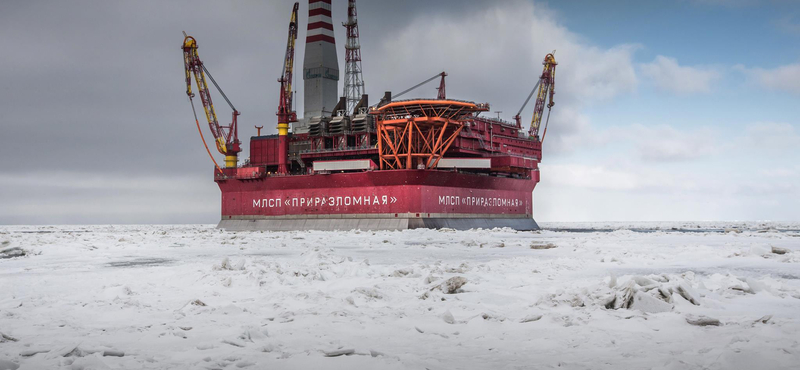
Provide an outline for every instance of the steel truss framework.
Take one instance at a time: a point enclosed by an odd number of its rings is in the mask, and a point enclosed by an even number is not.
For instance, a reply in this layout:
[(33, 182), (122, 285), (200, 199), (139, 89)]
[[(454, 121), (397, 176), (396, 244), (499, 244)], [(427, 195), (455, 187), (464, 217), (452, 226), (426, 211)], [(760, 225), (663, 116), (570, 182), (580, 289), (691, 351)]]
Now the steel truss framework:
[(371, 113), (376, 115), (376, 126), (378, 137), (378, 149), (380, 161), (380, 169), (424, 169), (435, 168), (440, 160), (463, 128), (465, 122), (473, 119), (476, 113), (489, 110), (487, 105), (453, 100), (409, 100), (391, 103), (372, 110)]

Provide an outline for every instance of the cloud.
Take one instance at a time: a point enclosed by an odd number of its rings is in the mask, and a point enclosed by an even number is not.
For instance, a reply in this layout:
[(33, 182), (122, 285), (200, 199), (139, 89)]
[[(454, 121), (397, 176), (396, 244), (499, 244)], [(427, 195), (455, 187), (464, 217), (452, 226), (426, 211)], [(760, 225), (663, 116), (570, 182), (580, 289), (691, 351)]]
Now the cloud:
[(68, 223), (173, 223), (177, 221), (209, 223), (217, 220), (210, 216), (219, 212), (219, 203), (207, 200), (218, 199), (218, 187), (205, 176), (169, 175), (143, 175), (129, 176), (124, 173), (113, 173), (32, 171), (0, 174), (0, 204), (4, 205), (0, 216), (0, 224)]
[(800, 164), (794, 168), (773, 168), (760, 170), (758, 174), (763, 177), (768, 178), (776, 178), (780, 179), (791, 178), (800, 178)]
[(717, 70), (710, 68), (680, 66), (676, 59), (659, 55), (653, 62), (641, 65), (641, 69), (644, 75), (648, 76), (655, 84), (660, 89), (680, 94), (705, 93), (710, 92), (712, 83), (720, 78), (720, 74)]
[(758, 122), (746, 126), (746, 140), (752, 147), (756, 147), (760, 150), (773, 152), (787, 149), (795, 153), (800, 145), (800, 131), (793, 125), (787, 123), (765, 122)]
[(796, 63), (782, 66), (770, 69), (758, 68), (746, 68), (741, 65), (734, 67), (743, 72), (758, 84), (767, 89), (782, 91), (793, 93), (800, 94), (800, 63)]
[(592, 165), (575, 163), (553, 164), (541, 164), (541, 170), (544, 176), (551, 185), (588, 189), (629, 192), (633, 191), (642, 192), (655, 192), (661, 194), (670, 192), (700, 190), (707, 188), (706, 184), (701, 184), (695, 179), (680, 173), (670, 173), (658, 168), (646, 166), (617, 163), (610, 161), (606, 164)]
[(634, 125), (628, 129), (628, 139), (635, 143), (640, 156), (644, 161), (659, 162), (678, 162), (694, 160), (707, 157), (717, 152), (718, 148), (715, 142), (715, 134), (710, 128), (690, 129), (680, 129), (667, 125), (648, 126), (640, 125)]
[(540, 220), (605, 220), (724, 219), (755, 220), (761, 219), (796, 220), (800, 214), (800, 151), (800, 131), (796, 125), (776, 122), (754, 122), (732, 132), (706, 127), (686, 129), (668, 125), (649, 126), (641, 125), (616, 126), (593, 132), (597, 140), (590, 159), (565, 157), (556, 163), (547, 162), (540, 164), (542, 181), (537, 188), (537, 213)]
[(652, 125), (636, 124), (621, 126), (615, 126), (599, 129), (588, 124), (589, 118), (583, 114), (574, 115), (568, 111), (569, 118), (578, 122), (581, 128), (580, 132), (562, 136), (549, 142), (550, 145), (581, 148), (587, 150), (601, 150), (611, 148), (629, 150), (633, 152), (626, 152), (627, 158), (645, 162), (688, 162), (708, 158), (720, 152), (722, 146), (717, 139), (720, 133), (709, 126), (703, 127), (681, 128), (667, 124)]
[(794, 35), (800, 35), (800, 23), (797, 23), (794, 21), (795, 17), (791, 15), (786, 15), (774, 21), (773, 23), (777, 29), (787, 34)]
[(547, 174), (547, 178), (555, 184), (565, 186), (582, 188), (614, 190), (632, 190), (640, 188), (646, 183), (640, 175), (632, 172), (610, 169), (605, 166), (595, 166), (579, 164), (559, 164), (553, 165), (541, 164), (542, 172)]
[(20, 173), (6, 173), (0, 174), (0, 187), (16, 186), (29, 188), (38, 187), (79, 190), (143, 191), (141, 192), (152, 191), (173, 190), (175, 183), (188, 183), (205, 180), (199, 176), (174, 175), (170, 176), (138, 176), (134, 178), (126, 177), (124, 173), (109, 173), (49, 171), (32, 171)]

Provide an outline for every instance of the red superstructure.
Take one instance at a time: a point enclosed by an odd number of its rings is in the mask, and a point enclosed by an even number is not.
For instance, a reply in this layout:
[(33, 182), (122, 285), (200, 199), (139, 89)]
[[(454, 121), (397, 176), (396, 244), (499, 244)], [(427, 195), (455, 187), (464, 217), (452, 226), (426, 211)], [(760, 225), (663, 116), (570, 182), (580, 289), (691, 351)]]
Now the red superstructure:
[[(276, 174), (279, 162), (278, 136), (252, 136), (250, 144), (250, 163), (246, 166), (217, 173), (215, 179), (222, 191), (222, 227), (234, 229), (260, 229), (283, 230), (308, 229), (399, 229), (421, 227), (449, 227), (458, 229), (480, 227), (510, 227), (518, 229), (534, 229), (532, 192), (539, 179), (538, 163), (541, 157), (541, 142), (510, 122), (478, 116), (489, 109), (489, 105), (445, 99), (416, 99), (393, 102), (371, 108), (368, 115), (355, 116), (367, 122), (331, 133), (331, 128), (290, 136), (289, 175)], [(348, 143), (342, 148), (336, 143)]]
[[(552, 53), (545, 56), (543, 72), (525, 104), (537, 91), (536, 106), (529, 130), (523, 130), (519, 112), (513, 122), (481, 116), (490, 110), (489, 104), (450, 99), (445, 94), (445, 71), (422, 83), (441, 78), (436, 98), (397, 100), (388, 91), (378, 104), (369, 106), (367, 94), (353, 100), (354, 88), (345, 88), (346, 96), (339, 99), (330, 116), (303, 117), (293, 133), (288, 133), (288, 123), (298, 121), (291, 105), (291, 87), (294, 43), (297, 27), (297, 7), (293, 9), (284, 67), (280, 80), (279, 134), (253, 136), (250, 140), (250, 158), (242, 165), (217, 169), (213, 176), (222, 193), (221, 227), (238, 230), (373, 229), (509, 227), (522, 230), (539, 228), (533, 218), (533, 191), (540, 178), (538, 165), (542, 157), (542, 141), (538, 134), (544, 107), (551, 108), (556, 63)], [(348, 46), (358, 47), (354, 0), (348, 7)], [(310, 0), (310, 16), (330, 18), (330, 0)], [(347, 70), (350, 85), (363, 89), (359, 64)], [(310, 77), (327, 84), (313, 69), (305, 71), (306, 85), (323, 92), (324, 85), (309, 85)]]

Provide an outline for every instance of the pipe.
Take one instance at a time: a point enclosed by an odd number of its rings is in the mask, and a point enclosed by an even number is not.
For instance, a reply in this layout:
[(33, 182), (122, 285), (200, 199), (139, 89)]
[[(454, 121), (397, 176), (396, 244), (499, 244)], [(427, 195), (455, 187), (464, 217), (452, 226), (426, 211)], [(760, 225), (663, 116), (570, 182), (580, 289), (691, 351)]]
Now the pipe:
[(278, 174), (285, 175), (288, 173), (287, 163), (288, 155), (288, 134), (289, 124), (286, 122), (279, 122), (277, 127), (279, 136), (278, 141), (279, 146), (278, 150), (279, 154), (278, 167)]

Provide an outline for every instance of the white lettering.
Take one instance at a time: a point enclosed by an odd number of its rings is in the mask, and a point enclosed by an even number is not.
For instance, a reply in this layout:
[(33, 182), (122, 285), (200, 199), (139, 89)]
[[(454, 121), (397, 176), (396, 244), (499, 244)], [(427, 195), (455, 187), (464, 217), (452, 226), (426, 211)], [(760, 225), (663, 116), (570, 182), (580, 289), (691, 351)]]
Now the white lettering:
[[(252, 204), (254, 208), (302, 207), (323, 207), (356, 206), (366, 206), (364, 207), (392, 204), (397, 203), (397, 197), (386, 195), (345, 195), (343, 196), (328, 196), (283, 198), (277, 197), (273, 198), (253, 199)], [(497, 197), (484, 197), (449, 195), (438, 195), (438, 204), (448, 206), (462, 206), (460, 205), (483, 207), (520, 207), (524, 202), (520, 199)]]

